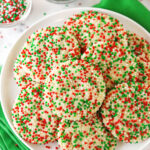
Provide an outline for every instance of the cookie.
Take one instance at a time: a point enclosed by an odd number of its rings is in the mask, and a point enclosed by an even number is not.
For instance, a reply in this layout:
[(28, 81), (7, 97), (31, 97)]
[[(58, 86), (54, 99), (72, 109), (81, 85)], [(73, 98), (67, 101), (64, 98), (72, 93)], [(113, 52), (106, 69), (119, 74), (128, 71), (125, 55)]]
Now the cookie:
[(134, 52), (137, 58), (138, 63), (140, 67), (140, 74), (139, 78), (141, 78), (138, 80), (145, 82), (150, 85), (150, 45), (145, 39), (141, 37), (136, 34), (129, 31), (128, 30), (127, 35), (129, 48)]
[(26, 42), (18, 56), (15, 62), (14, 69), (14, 76), (17, 82), (17, 83), (22, 82), (24, 82), (19, 79), (26, 78), (33, 81), (44, 84), (46, 76), (49, 74), (53, 66), (58, 63), (62, 61), (74, 58), (80, 58), (80, 48), (76, 39), (76, 38), (67, 31), (67, 28), (55, 27), (47, 27), (36, 31), (30, 36), (29, 37)]
[(104, 124), (115, 137), (120, 141), (126, 142), (135, 143), (148, 139), (150, 136), (150, 87), (143, 83), (137, 82), (130, 82), (126, 83), (123, 83), (118, 85), (113, 89), (106, 95), (106, 98), (101, 108), (101, 112)]
[(146, 57), (145, 53), (141, 52), (143, 53), (137, 57), (137, 61), (139, 66), (139, 73), (140, 71), (139, 77), (139, 81), (145, 82), (146, 84), (150, 85), (150, 60)]
[(133, 52), (128, 51), (128, 52), (125, 53), (127, 54), (124, 54), (117, 59), (113, 61), (106, 71), (105, 71), (103, 75), (105, 83), (106, 83), (106, 87), (109, 89), (113, 88), (116, 85), (124, 82), (131, 81), (138, 81), (140, 72), (139, 69), (140, 68), (137, 61), (136, 57)]
[(88, 118), (92, 115), (98, 110), (102, 103), (105, 97), (105, 84), (103, 80), (102, 74), (100, 73), (99, 69), (94, 67), (94, 66), (87, 62), (82, 60), (70, 60), (63, 63), (58, 64), (58, 66), (52, 70), (50, 74), (47, 78), (46, 81), (44, 95), (45, 93), (45, 100), (47, 104), (47, 105), (51, 105), (52, 102), (53, 106), (53, 113), (57, 114), (59, 117), (63, 117), (70, 120), (79, 120), (82, 118)]
[(127, 51), (130, 51), (129, 48), (122, 45), (120, 45), (114, 41), (108, 41), (104, 42), (104, 41), (100, 39), (98, 40), (86, 49), (86, 50), (82, 55), (81, 57), (82, 59), (91, 63), (94, 65), (98, 65), (101, 70), (102, 73), (104, 73), (108, 68), (112, 66), (113, 62), (117, 61), (117, 60), (126, 55)]
[(60, 121), (60, 120), (57, 116), (52, 114), (49, 108), (50, 107), (46, 107), (43, 100), (43, 86), (38, 84), (33, 84), (35, 85), (30, 85), (25, 89), (21, 90), (21, 92), (15, 103), (12, 110), (12, 119), (14, 127), (17, 133), (25, 140), (31, 143), (36, 144), (44, 144), (46, 143), (55, 141), (57, 138), (57, 128)]
[[(30, 85), (35, 83), (34, 80), (33, 82), (31, 78), (28, 78), (26, 77), (31, 75), (26, 73), (25, 75), (24, 72), (22, 69), (23, 69), (23, 67), (18, 65), (17, 68), (14, 69), (15, 74), (14, 72), (14, 78), (16, 82), (16, 84), (20, 87), (22, 88), (20, 89), (25, 89)], [(20, 73), (22, 72), (23, 74)]]
[(129, 31), (127, 33), (128, 45), (130, 48), (131, 49), (134, 51), (137, 56), (141, 54), (142, 51), (144, 51), (144, 52), (147, 56), (150, 61), (150, 44), (147, 42), (149, 41), (147, 41), (142, 37), (141, 37), (135, 33), (133, 33)]
[(116, 144), (117, 146), (117, 141), (110, 133), (105, 127), (102, 122), (102, 120), (98, 115), (94, 114), (92, 117), (87, 120), (74, 121), (66, 120), (62, 120), (60, 123), (58, 130), (58, 141), (62, 150), (77, 150), (75, 149), (82, 150), (115, 150)]
[[(126, 36), (126, 32), (122, 25), (117, 19), (105, 14), (95, 11), (89, 10), (91, 11), (84, 11), (78, 14), (77, 14), (65, 21), (65, 26), (70, 29), (70, 33), (71, 33), (76, 36), (79, 42), (82, 49), (86, 50), (90, 45), (97, 40), (101, 39), (106, 42), (107, 41), (113, 41), (121, 43), (125, 43)], [(127, 45), (127, 40), (126, 43)]]

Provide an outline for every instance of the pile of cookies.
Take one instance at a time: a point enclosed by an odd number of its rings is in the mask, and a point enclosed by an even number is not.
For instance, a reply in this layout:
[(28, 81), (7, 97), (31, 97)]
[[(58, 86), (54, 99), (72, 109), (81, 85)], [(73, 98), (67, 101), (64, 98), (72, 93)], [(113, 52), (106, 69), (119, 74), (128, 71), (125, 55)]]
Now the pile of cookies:
[(60, 147), (64, 150), (114, 150), (117, 144), (117, 140), (129, 143), (136, 143), (150, 138), (150, 46), (148, 42), (130, 31), (126, 31), (122, 24), (116, 19), (106, 14), (94, 11), (85, 11), (75, 15), (67, 20), (62, 27), (48, 27), (40, 29), (33, 33), (27, 40), (19, 54), (15, 62), (14, 69), (14, 77), (21, 91), (12, 109), (12, 118), (15, 129), (22, 138), (31, 143), (38, 144), (43, 144), (58, 140)]

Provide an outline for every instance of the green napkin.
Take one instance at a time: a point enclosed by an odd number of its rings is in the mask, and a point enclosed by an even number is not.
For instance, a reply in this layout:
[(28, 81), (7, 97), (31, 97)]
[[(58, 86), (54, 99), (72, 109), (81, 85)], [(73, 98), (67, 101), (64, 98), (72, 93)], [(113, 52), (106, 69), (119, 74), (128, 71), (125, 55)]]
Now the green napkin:
[(148, 31), (150, 32), (150, 11), (141, 3), (137, 0), (101, 0), (99, 4), (94, 5), (94, 7), (102, 8), (114, 11), (124, 15), (132, 19), (138, 23), (142, 26)]
[[(1, 106), (1, 102), (0, 104), (0, 150), (11, 150), (9, 149), (14, 150), (29, 150), (15, 135), (8, 124), (3, 113), (2, 107)], [(0, 68), (0, 73), (1, 71), (1, 66)]]

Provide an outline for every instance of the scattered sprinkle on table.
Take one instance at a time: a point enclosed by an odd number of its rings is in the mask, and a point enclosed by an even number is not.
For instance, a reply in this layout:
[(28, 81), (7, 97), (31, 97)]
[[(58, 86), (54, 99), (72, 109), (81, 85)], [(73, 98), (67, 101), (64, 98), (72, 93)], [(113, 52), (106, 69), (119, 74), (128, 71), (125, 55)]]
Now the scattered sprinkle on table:
[(45, 12), (42, 14), (45, 16), (48, 14)]

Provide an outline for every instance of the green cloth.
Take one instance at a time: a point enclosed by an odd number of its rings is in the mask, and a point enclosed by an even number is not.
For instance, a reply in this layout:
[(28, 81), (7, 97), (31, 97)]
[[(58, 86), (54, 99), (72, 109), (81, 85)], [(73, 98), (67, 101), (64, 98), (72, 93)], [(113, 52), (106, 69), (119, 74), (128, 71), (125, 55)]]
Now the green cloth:
[[(0, 150), (11, 150), (9, 149), (14, 150), (29, 150), (29, 148), (28, 148), (17, 138), (8, 124), (3, 113), (2, 107), (1, 106), (1, 102), (0, 104)], [(1, 66), (0, 68), (0, 73), (1, 71)]]
[(94, 7), (106, 9), (114, 11), (124, 15), (132, 19), (138, 23), (142, 26), (149, 32), (150, 32), (150, 12), (142, 3), (137, 0), (101, 0), (99, 4), (94, 5)]

